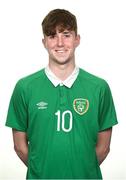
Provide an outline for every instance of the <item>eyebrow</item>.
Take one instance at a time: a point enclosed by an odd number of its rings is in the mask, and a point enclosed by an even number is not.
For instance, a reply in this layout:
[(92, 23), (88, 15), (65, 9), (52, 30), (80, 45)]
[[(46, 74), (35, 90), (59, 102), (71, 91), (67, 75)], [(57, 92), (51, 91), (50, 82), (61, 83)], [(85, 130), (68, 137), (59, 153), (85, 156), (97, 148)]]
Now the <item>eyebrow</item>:
[(71, 32), (66, 30), (66, 31), (61, 32), (64, 34), (71, 34)]

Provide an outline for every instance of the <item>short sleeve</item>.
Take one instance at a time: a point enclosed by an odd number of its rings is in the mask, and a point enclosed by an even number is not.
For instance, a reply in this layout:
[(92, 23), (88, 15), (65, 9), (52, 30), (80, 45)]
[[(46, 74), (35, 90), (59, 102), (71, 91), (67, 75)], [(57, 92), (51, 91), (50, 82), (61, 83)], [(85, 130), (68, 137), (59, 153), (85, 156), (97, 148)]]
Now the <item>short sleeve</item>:
[(22, 131), (26, 132), (27, 130), (27, 105), (25, 96), (26, 96), (23, 86), (23, 84), (21, 80), (19, 81), (18, 81), (14, 89), (10, 102), (8, 110), (8, 112), (5, 126), (11, 127), (20, 131)]
[(118, 123), (117, 120), (117, 118), (114, 104), (110, 88), (106, 81), (103, 81), (101, 92), (101, 94), (99, 106), (99, 131), (102, 131), (115, 125)]

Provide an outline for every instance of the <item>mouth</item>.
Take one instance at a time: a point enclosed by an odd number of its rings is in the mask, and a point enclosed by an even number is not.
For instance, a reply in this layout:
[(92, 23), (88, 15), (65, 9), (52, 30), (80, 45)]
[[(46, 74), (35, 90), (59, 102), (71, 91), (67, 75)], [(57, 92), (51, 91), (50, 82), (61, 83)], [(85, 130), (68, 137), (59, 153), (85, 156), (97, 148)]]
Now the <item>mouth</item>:
[(65, 50), (54, 50), (58, 53), (65, 53), (67, 51)]

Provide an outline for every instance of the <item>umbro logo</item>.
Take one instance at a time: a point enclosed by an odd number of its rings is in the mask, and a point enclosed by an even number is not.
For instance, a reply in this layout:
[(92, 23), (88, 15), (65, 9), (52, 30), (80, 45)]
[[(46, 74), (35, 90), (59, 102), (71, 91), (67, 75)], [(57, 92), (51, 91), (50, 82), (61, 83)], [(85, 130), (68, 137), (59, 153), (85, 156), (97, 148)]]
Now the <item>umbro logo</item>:
[(36, 104), (39, 110), (40, 109), (46, 109), (48, 104), (48, 103), (41, 101), (43, 102), (40, 102)]

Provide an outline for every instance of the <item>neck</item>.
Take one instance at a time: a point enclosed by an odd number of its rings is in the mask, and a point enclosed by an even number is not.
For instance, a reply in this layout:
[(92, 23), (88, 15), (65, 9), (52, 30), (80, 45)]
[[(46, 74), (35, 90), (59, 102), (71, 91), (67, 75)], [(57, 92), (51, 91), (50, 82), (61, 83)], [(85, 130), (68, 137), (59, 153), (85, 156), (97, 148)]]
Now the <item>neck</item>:
[(75, 67), (75, 62), (71, 64), (66, 64), (62, 65), (56, 64), (58, 65), (53, 65), (53, 64), (49, 62), (49, 67), (51, 70), (60, 80), (64, 81), (64, 80), (68, 78), (66, 77), (70, 77), (69, 76), (73, 71)]

